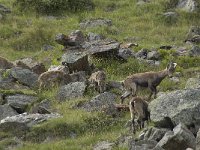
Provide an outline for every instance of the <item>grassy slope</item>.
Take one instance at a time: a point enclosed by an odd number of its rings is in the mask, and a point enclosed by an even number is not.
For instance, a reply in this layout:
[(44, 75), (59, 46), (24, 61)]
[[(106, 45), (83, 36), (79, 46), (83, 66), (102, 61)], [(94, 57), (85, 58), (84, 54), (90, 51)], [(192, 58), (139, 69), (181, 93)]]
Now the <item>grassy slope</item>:
[[(13, 8), (13, 13), (6, 16), (6, 19), (0, 22), (0, 55), (12, 60), (14, 60), (25, 57), (33, 57), (38, 60), (43, 62), (48, 66), (52, 64), (58, 64), (57, 60), (62, 54), (62, 47), (54, 42), (54, 38), (57, 33), (63, 33), (68, 34), (73, 30), (79, 29), (79, 22), (86, 19), (93, 18), (108, 18), (112, 20), (113, 24), (111, 28), (106, 27), (89, 29), (83, 30), (84, 33), (93, 32), (100, 33), (108, 37), (114, 38), (123, 43), (125, 37), (140, 37), (139, 46), (136, 50), (143, 48), (156, 48), (162, 45), (173, 45), (182, 46), (188, 29), (192, 25), (200, 25), (199, 15), (195, 14), (190, 15), (183, 12), (179, 12), (179, 18), (177, 22), (172, 24), (167, 23), (167, 20), (160, 17), (160, 13), (166, 12), (163, 3), (164, 0), (153, 0), (153, 2), (139, 7), (135, 5), (136, 0), (118, 0), (117, 2), (114, 0), (94, 0), (97, 5), (95, 11), (73, 14), (64, 13), (63, 17), (59, 17), (56, 19), (48, 19), (44, 16), (35, 17), (34, 13), (22, 13)], [(65, 137), (65, 133), (72, 132), (77, 132), (79, 136), (74, 139), (67, 136), (62, 140), (57, 140), (48, 143), (38, 144), (27, 143), (22, 149), (84, 149), (90, 149), (94, 143), (100, 140), (114, 140), (122, 133), (127, 132), (123, 128), (124, 124), (129, 118), (129, 114), (123, 114), (119, 119), (118, 123), (112, 120), (114, 123), (106, 128), (108, 117), (100, 121), (98, 119), (103, 119), (97, 114), (92, 114), (70, 108), (77, 102), (89, 100), (91, 95), (95, 95), (97, 93), (90, 93), (84, 98), (80, 100), (75, 100), (75, 102), (67, 102), (60, 104), (55, 102), (54, 92), (47, 91), (40, 95), (41, 98), (47, 98), (51, 99), (54, 106), (63, 116), (63, 118), (54, 120), (41, 125), (36, 126), (30, 133), (29, 138), (34, 141), (41, 132), (47, 133), (52, 131), (52, 136), (58, 136), (59, 134)], [(148, 67), (144, 64), (139, 64), (136, 60), (131, 59), (126, 63), (122, 64), (112, 60), (100, 61), (102, 60), (94, 60), (96, 65), (104, 67), (108, 75), (108, 80), (121, 80), (132, 72), (142, 72), (150, 70), (159, 70), (164, 68), (168, 59), (175, 59), (179, 62), (178, 71), (184, 73), (186, 69), (190, 69), (194, 67), (193, 69), (200, 69), (196, 66), (200, 61), (200, 59), (188, 58), (189, 57), (175, 58), (168, 55), (174, 51), (165, 52), (161, 50), (165, 61), (162, 62), (160, 68)], [(161, 83), (159, 90), (164, 91), (169, 90), (172, 85), (181, 88), (184, 86), (184, 79), (190, 77), (191, 74), (184, 74), (179, 85), (173, 83), (166, 79)], [(45, 44), (50, 44), (56, 48), (52, 51), (42, 51), (41, 47)], [(117, 9), (111, 12), (106, 12), (105, 10), (106, 6), (110, 6), (115, 4)], [(0, 0), (0, 3), (12, 7), (13, 0)], [(89, 126), (86, 124), (93, 122), (94, 127)], [(95, 126), (100, 130), (96, 131)], [(92, 120), (92, 118), (98, 118), (96, 119)]]

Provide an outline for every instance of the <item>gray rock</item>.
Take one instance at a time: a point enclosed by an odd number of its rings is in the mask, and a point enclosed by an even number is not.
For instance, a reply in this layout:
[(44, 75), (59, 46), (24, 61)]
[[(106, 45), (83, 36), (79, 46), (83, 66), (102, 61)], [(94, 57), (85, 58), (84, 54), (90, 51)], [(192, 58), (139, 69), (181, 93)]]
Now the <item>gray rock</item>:
[(4, 19), (3, 18), (3, 15), (1, 13), (0, 15), (0, 20)]
[(84, 93), (86, 88), (86, 84), (83, 82), (73, 82), (71, 83), (70, 83), (61, 87), (58, 92), (57, 97), (59, 101), (69, 100), (75, 98), (83, 96)]
[(171, 77), (170, 80), (175, 83), (180, 83), (180, 79), (177, 77)]
[(130, 145), (129, 144), (133, 139), (133, 137), (132, 136), (122, 135), (121, 136), (117, 138), (116, 142), (115, 142), (118, 147), (120, 148), (123, 147), (121, 148), (126, 148)]
[(3, 90), (22, 90), (20, 91), (25, 90), (31, 89), (29, 87), (22, 85), (18, 83), (13, 82), (11, 81), (12, 82), (8, 81), (4, 81), (0, 82), (0, 89)]
[(181, 47), (177, 48), (174, 54), (176, 56), (187, 56), (188, 54), (188, 49), (184, 47)]
[(144, 140), (153, 140), (159, 142), (163, 137), (168, 130), (169, 132), (169, 129), (164, 128), (160, 128), (150, 127), (152, 128), (148, 129), (144, 135)]
[(85, 44), (84, 47), (88, 53), (89, 54), (95, 56), (108, 56), (112, 55), (117, 56), (120, 45), (121, 44), (117, 42), (112, 40), (107, 39), (105, 40), (90, 42)]
[(188, 12), (192, 12), (196, 11), (198, 6), (196, 1), (194, 0), (179, 0), (177, 7), (178, 8), (184, 11)]
[(4, 104), (6, 105), (0, 105), (0, 120), (1, 120), (7, 117), (17, 115), (18, 114), (14, 109), (9, 106), (10, 105)]
[[(19, 124), (29, 127), (31, 127), (35, 125), (43, 122), (53, 118), (58, 118), (62, 116), (58, 114), (41, 114), (35, 113), (37, 114), (30, 114), (24, 113), (22, 114), (21, 114), (9, 117), (6, 118), (1, 120), (0, 125), (0, 129), (1, 127), (2, 126), (14, 124)], [(8, 127), (9, 129), (9, 126)]]
[(24, 69), (28, 69), (35, 73), (39, 75), (44, 72), (46, 71), (45, 67), (43, 63), (40, 63), (35, 61), (31, 58), (23, 58), (25, 59), (16, 60), (15, 63), (17, 67), (20, 67)]
[(35, 87), (37, 84), (38, 75), (35, 73), (34, 73), (28, 69), (24, 69), (17, 67), (16, 68), (12, 68), (11, 70), (11, 74), (13, 77), (14, 78), (21, 83), (30, 87)]
[(37, 104), (34, 106), (33, 107), (31, 111), (31, 113), (47, 114), (50, 114), (52, 110), (51, 109), (51, 104), (50, 100), (46, 99), (42, 101), (38, 104)]
[(155, 122), (156, 126), (165, 127), (173, 127), (173, 124), (178, 124), (180, 121), (187, 125), (191, 125), (193, 123), (195, 124), (199, 117), (200, 107), (200, 89), (188, 89), (184, 90), (179, 90), (163, 94), (157, 98), (150, 102), (149, 106), (151, 113), (151, 120)]
[(194, 135), (190, 132), (184, 124), (180, 123), (172, 130), (174, 131), (168, 131), (164, 136), (159, 142), (157, 145), (165, 149), (166, 150), (183, 150), (189, 147), (190, 148), (194, 148), (194, 150), (196, 146), (195, 139)]
[(131, 49), (127, 48), (120, 48), (118, 54), (118, 56), (126, 60), (129, 58), (134, 57), (135, 57), (134, 53)]
[(195, 57), (196, 57), (200, 56), (200, 47), (196, 45), (197, 46), (193, 46), (191, 50), (189, 50), (189, 55)]
[(160, 58), (160, 53), (157, 51), (152, 51), (147, 54), (147, 59), (152, 60), (159, 60)]
[(196, 144), (196, 150), (200, 150), (200, 127), (198, 133), (197, 131)]
[(98, 18), (100, 19), (92, 19), (81, 22), (80, 25), (81, 28), (91, 28), (101, 26), (111, 26), (112, 25), (112, 21), (108, 19)]
[(34, 96), (26, 95), (16, 94), (18, 95), (7, 96), (6, 95), (5, 100), (9, 106), (10, 106), (14, 109), (19, 113), (24, 113), (26, 110), (28, 106), (29, 105), (37, 101), (38, 99), (38, 98)]
[(186, 83), (185, 88), (187, 89), (191, 89), (200, 88), (200, 79), (198, 78), (189, 78)]
[(86, 52), (69, 52), (65, 53), (62, 57), (62, 64), (66, 64), (69, 69), (70, 73), (81, 71), (84, 71), (89, 72), (90, 70), (90, 68), (88, 60), (88, 56)]
[(115, 144), (116, 143), (111, 143), (107, 141), (101, 141), (103, 142), (99, 142), (94, 146), (93, 150), (111, 150), (112, 148)]
[(114, 104), (115, 104), (115, 101), (117, 96), (114, 94), (109, 92), (106, 92), (102, 93), (94, 97), (88, 102), (85, 103), (80, 107), (87, 111), (101, 111), (108, 115), (117, 115), (117, 110)]

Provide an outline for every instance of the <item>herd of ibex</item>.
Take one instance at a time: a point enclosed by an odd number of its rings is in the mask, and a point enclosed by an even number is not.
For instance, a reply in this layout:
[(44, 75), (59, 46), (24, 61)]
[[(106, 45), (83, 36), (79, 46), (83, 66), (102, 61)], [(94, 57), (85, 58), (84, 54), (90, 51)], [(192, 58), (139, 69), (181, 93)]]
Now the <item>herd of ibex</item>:
[[(123, 88), (125, 92), (121, 97), (121, 104), (123, 104), (125, 98), (126, 98), (131, 95), (132, 99), (131, 99), (129, 104), (129, 108), (131, 115), (132, 130), (133, 130), (134, 134), (137, 127), (141, 128), (140, 129), (144, 127), (144, 122), (146, 121), (150, 121), (150, 112), (148, 108), (148, 103), (144, 98), (136, 96), (137, 94), (138, 87), (144, 87), (149, 89), (150, 90), (150, 94), (148, 98), (149, 101), (154, 93), (154, 98), (156, 98), (157, 91), (156, 87), (160, 84), (163, 79), (168, 76), (171, 77), (174, 72), (177, 65), (178, 64), (170, 62), (164, 70), (156, 72), (147, 72), (134, 74), (127, 77), (122, 83)], [(47, 87), (53, 84), (53, 85), (57, 83), (61, 84), (63, 81), (65, 85), (66, 83), (64, 82), (70, 82), (70, 75), (67, 73), (66, 68), (62, 68), (54, 70), (54, 69), (48, 71), (41, 74), (38, 79), (39, 85), (39, 89), (42, 89)], [(106, 74), (103, 70), (99, 70), (93, 73), (92, 73), (88, 80), (89, 84), (94, 86), (94, 89), (99, 92), (102, 93), (106, 91)], [(134, 118), (136, 114), (137, 118)]]

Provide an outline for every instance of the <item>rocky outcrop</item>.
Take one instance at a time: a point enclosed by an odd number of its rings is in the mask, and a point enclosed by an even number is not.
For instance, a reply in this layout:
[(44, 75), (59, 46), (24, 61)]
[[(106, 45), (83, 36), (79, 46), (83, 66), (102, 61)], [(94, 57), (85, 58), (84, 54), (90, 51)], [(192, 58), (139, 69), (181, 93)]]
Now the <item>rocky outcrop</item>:
[(174, 131), (168, 131), (164, 136), (159, 142), (157, 145), (165, 149), (166, 150), (183, 150), (189, 148), (193, 148), (194, 150), (196, 146), (195, 139), (194, 135), (190, 132), (184, 124), (180, 123), (180, 124), (176, 126), (173, 130)]
[(13, 116), (18, 114), (14, 109), (9, 106), (10, 105), (4, 104), (6, 105), (0, 105), (0, 120), (1, 120), (7, 117)]
[(74, 82), (70, 83), (61, 87), (58, 92), (57, 97), (58, 100), (61, 101), (69, 100), (75, 98), (83, 96), (84, 93), (86, 88), (86, 84), (83, 82)]
[(23, 113), (25, 114), (21, 114), (9, 117), (6, 118), (1, 120), (0, 125), (0, 130), (5, 132), (10, 133), (18, 137), (24, 137), (24, 136), (30, 129), (30, 127), (32, 127), (37, 124), (42, 123), (50, 119), (61, 117), (59, 114), (31, 114)]
[(118, 55), (118, 51), (120, 46), (120, 42), (119, 44), (118, 42), (113, 40), (105, 39), (106, 40), (96, 41), (90, 42), (86, 42), (83, 46), (86, 50), (89, 55), (98, 56), (116, 56)]
[(65, 53), (62, 57), (62, 64), (66, 64), (69, 69), (70, 74), (71, 73), (80, 71), (84, 71), (89, 72), (90, 70), (90, 68), (88, 60), (88, 56), (86, 52), (69, 52)]
[(109, 115), (116, 115), (117, 111), (117, 110), (114, 104), (115, 104), (116, 96), (115, 94), (109, 92), (105, 92), (103, 93), (98, 95), (94, 97), (88, 102), (85, 103), (80, 107), (87, 111), (100, 111), (105, 113)]
[(34, 96), (26, 95), (17, 94), (17, 95), (6, 96), (5, 99), (6, 103), (14, 109), (19, 113), (24, 113), (29, 105), (37, 101), (38, 99), (38, 98)]
[(24, 69), (28, 69), (35, 73), (39, 75), (40, 74), (46, 71), (44, 64), (37, 62), (30, 58), (25, 58), (23, 59), (22, 59), (15, 61), (16, 66), (19, 67), (20, 67)]
[(192, 124), (196, 124), (198, 120), (199, 116), (200, 108), (200, 89), (187, 89), (185, 90), (179, 90), (163, 94), (159, 97), (151, 102), (150, 101), (149, 107), (151, 111), (151, 117), (152, 121), (154, 121), (157, 126), (164, 127), (173, 127), (173, 125), (178, 125), (180, 121), (181, 122), (188, 126)]
[(35, 87), (37, 84), (38, 75), (37, 74), (32, 72), (32, 71), (28, 69), (24, 69), (17, 67), (16, 68), (12, 68), (11, 70), (11, 74), (13, 77), (14, 78), (22, 84), (26, 85), (30, 87)]

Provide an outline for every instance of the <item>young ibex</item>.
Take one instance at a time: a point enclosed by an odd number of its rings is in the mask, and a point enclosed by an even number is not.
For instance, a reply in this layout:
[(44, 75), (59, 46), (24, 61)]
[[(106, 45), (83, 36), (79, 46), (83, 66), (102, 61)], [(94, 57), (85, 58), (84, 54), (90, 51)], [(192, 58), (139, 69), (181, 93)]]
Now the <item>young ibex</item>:
[(150, 89), (151, 92), (149, 96), (149, 99), (151, 99), (151, 97), (154, 93), (154, 98), (156, 98), (157, 90), (156, 88), (166, 76), (172, 77), (172, 75), (174, 72), (177, 64), (175, 63), (169, 63), (166, 68), (166, 69), (163, 70), (158, 72), (149, 72), (134, 74), (130, 76), (129, 76), (122, 82), (123, 86), (126, 91), (121, 97), (121, 103), (123, 103), (124, 99), (130, 95), (132, 94), (132, 96), (136, 96), (136, 94), (138, 86), (142, 87), (146, 87)]
[[(144, 98), (138, 97), (133, 97), (130, 102), (129, 105), (129, 107), (131, 115), (132, 129), (134, 133), (135, 133), (135, 132), (137, 128), (138, 125), (140, 130), (141, 129), (144, 128), (144, 122), (147, 121), (147, 124), (149, 120), (150, 122), (150, 111), (148, 109), (148, 102), (143, 99)], [(135, 114), (137, 114), (137, 118), (135, 123), (135, 121)]]
[(53, 71), (48, 71), (41, 74), (38, 79), (39, 86), (39, 90), (51, 87), (56, 85), (56, 84), (60, 85), (61, 84), (69, 84), (67, 83), (71, 82), (71, 76), (63, 71), (59, 70), (51, 70)]
[(101, 71), (97, 71), (93, 73), (92, 74), (89, 79), (88, 78), (89, 83), (93, 84), (95, 89), (96, 90), (101, 93), (103, 93), (106, 89), (106, 85), (105, 81), (106, 79), (106, 75), (104, 71), (100, 70)]

